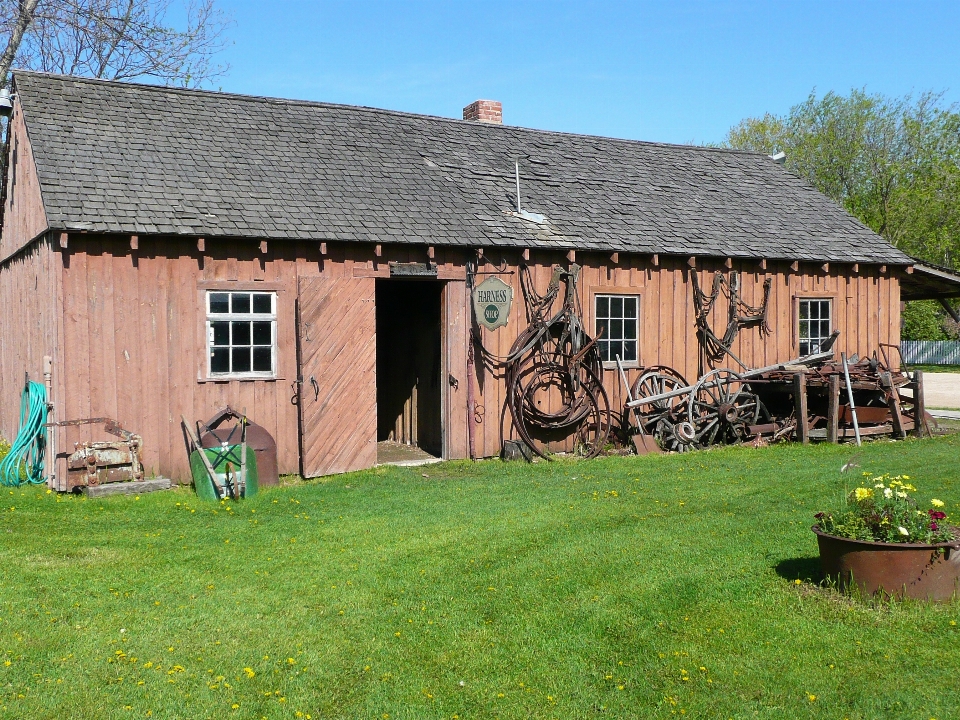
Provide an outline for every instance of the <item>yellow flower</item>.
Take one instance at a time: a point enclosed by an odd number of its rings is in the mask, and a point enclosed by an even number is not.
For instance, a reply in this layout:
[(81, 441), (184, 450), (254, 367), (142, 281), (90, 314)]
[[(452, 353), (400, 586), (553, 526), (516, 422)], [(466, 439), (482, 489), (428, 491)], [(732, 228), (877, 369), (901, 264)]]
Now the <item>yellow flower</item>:
[(931, 505), (938, 508), (944, 507), (945, 503), (942, 501), (938, 499), (932, 499), (931, 501)]
[(246, 675), (248, 678), (252, 678), (255, 676), (255, 672), (249, 667), (244, 667), (243, 670)]
[(811, 702), (815, 701), (817, 698), (817, 696), (813, 694), (808, 694), (808, 700)]
[(857, 501), (861, 501), (868, 498), (872, 497), (874, 493), (872, 489), (861, 487), (855, 488), (855, 496)]

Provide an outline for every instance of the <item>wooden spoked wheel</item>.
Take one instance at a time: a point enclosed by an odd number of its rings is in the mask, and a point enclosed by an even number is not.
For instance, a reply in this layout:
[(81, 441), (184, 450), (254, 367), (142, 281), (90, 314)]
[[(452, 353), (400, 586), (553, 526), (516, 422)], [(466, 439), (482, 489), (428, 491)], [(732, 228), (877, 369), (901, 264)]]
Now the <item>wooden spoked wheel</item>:
[[(671, 368), (664, 366), (657, 366), (649, 369), (639, 377), (633, 387), (632, 392), (634, 399), (650, 397), (670, 392), (688, 385), (685, 379), (677, 372)], [(681, 395), (674, 397), (639, 406), (635, 415), (639, 424), (644, 432), (648, 434), (654, 434), (658, 423), (666, 417), (682, 414), (685, 396)]]
[(732, 443), (744, 441), (748, 435), (747, 427), (756, 424), (760, 414), (760, 401), (740, 374), (730, 370), (718, 369), (705, 374), (692, 390), (687, 401), (687, 421), (695, 428), (696, 444), (702, 447), (720, 442)]

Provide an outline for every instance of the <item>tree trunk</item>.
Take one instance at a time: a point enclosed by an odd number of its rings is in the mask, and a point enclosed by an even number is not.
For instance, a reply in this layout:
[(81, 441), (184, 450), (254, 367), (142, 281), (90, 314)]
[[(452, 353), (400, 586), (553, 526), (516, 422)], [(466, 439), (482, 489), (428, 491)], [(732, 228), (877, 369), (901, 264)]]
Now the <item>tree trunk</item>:
[(9, 72), (25, 32), (33, 19), (35, 10), (39, 0), (21, 0), (19, 10), (18, 18), (10, 37), (6, 48), (0, 59), (0, 86), (7, 87)]

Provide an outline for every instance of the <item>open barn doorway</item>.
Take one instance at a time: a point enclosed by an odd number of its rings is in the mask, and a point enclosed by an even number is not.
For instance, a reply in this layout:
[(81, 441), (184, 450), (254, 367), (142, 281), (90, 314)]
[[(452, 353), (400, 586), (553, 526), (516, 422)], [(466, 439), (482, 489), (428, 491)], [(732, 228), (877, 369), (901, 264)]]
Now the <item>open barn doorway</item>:
[(376, 362), (378, 463), (428, 461), (441, 456), (443, 447), (441, 378), (442, 372), (441, 341), (441, 312), (442, 282), (427, 280), (377, 279), (376, 284), (376, 317), (377, 357)]

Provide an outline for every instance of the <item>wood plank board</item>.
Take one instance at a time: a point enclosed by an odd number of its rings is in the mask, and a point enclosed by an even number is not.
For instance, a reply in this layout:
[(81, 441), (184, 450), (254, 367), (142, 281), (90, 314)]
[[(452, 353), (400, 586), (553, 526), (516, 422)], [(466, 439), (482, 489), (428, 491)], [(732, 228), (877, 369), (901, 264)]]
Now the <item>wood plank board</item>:
[(301, 462), (303, 476), (312, 477), (369, 468), (376, 463), (377, 442), (375, 279), (353, 277), (329, 278), (321, 277), (299, 279), (299, 318), (300, 374), (304, 381), (300, 384), (299, 405), (301, 420)]

